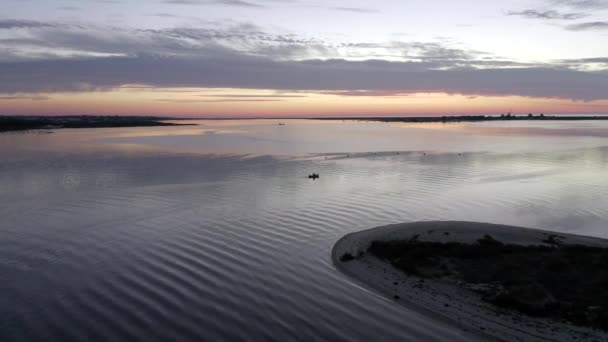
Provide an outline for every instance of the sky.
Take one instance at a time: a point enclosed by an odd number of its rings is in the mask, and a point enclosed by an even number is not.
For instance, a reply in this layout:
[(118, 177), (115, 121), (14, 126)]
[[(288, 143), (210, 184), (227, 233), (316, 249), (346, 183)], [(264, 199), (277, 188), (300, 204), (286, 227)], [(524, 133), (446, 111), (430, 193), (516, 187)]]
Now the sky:
[(0, 0), (0, 115), (157, 115), (183, 117), (290, 117), (347, 116), (452, 115), (518, 113), (591, 114), (608, 113), (608, 0), (424, 0), (115, 0)]

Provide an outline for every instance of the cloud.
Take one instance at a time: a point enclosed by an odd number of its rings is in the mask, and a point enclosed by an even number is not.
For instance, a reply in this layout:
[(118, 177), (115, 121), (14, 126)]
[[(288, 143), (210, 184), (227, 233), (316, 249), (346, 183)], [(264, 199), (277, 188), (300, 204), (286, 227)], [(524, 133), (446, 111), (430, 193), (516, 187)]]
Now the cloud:
[[(337, 55), (335, 51), (321, 40), (300, 37), (286, 33), (267, 33), (256, 25), (245, 23), (226, 25), (215, 23), (202, 23), (197, 27), (178, 27), (162, 29), (132, 29), (87, 25), (73, 25), (36, 22), (34, 26), (30, 21), (27, 26), (21, 21), (17, 21), (20, 28), (20, 32), (0, 38), (5, 49), (0, 48), (0, 60), (12, 60), (46, 58), (52, 57), (57, 58), (108, 55), (134, 56), (141, 55), (184, 56), (207, 56), (211, 54), (235, 52), (253, 55), (266, 56), (278, 59), (298, 59)], [(11, 22), (11, 27), (18, 24)]]
[(165, 0), (164, 3), (176, 5), (224, 5), (242, 7), (249, 7), (260, 8), (265, 6), (251, 2), (240, 0)]
[(590, 63), (603, 63), (608, 64), (608, 57), (596, 57), (594, 58), (589, 58), (573, 59), (569, 59), (563, 60), (560, 62), (567, 63), (577, 63), (581, 64)]
[(36, 21), (28, 20), (24, 20), (7, 19), (3, 20), (0, 20), (0, 29), (19, 29), (30, 28), (28, 29), (35, 28), (44, 28), (55, 27), (56, 25), (54, 24)]
[(177, 15), (169, 13), (164, 12), (160, 12), (160, 13), (151, 14), (150, 16), (160, 17), (165, 18), (186, 18), (183, 16)]
[(0, 101), (24, 100), (33, 101), (44, 101), (52, 99), (49, 97), (43, 96), (39, 96), (19, 95), (15, 95), (13, 96), (0, 96)]
[(223, 103), (230, 102), (228, 103), (241, 102), (279, 102), (283, 100), (279, 99), (216, 99), (208, 100), (186, 99), (157, 99), (156, 101), (160, 102), (179, 103)]
[(601, 22), (587, 22), (578, 24), (570, 25), (566, 27), (568, 30), (575, 31), (599, 30), (608, 30), (608, 21), (605, 21)]
[(408, 93), (446, 93), (450, 94), (502, 96), (515, 95), (532, 97), (559, 98), (590, 101), (608, 98), (608, 78), (606, 74), (563, 69), (537, 68), (421, 70), (412, 62), (326, 60), (276, 61), (266, 58), (238, 55), (227, 55), (222, 58), (179, 58), (119, 57), (73, 60), (64, 60), (0, 63), (0, 93), (22, 93), (105, 90), (129, 84), (140, 84), (158, 87), (243, 88), (294, 91), (351, 91), (366, 90)]
[(520, 16), (531, 19), (561, 20), (575, 20), (583, 18), (588, 16), (588, 14), (582, 13), (561, 13), (554, 10), (542, 11), (531, 9), (520, 11), (513, 11), (507, 12), (507, 15), (512, 16)]
[(378, 13), (379, 11), (380, 10), (367, 8), (349, 7), (332, 7), (331, 9), (348, 12), (361, 13)]
[(26, 34), (15, 34), (14, 37), (3, 38), (2, 44), (10, 47), (10, 51), (0, 51), (0, 60), (36, 59), (40, 57), (49, 58), (41, 50), (57, 58), (108, 55), (128, 56), (145, 55), (168, 56), (208, 56), (220, 54), (234, 53), (265, 57), (280, 60), (327, 58), (378, 59), (386, 58), (416, 61), (426, 63), (418, 65), (423, 68), (441, 68), (481, 66), (486, 67), (516, 65), (503, 60), (495, 60), (487, 59), (488, 53), (456, 47), (444, 42), (411, 42), (396, 41), (381, 43), (360, 42), (354, 43), (327, 42), (319, 39), (304, 37), (289, 33), (270, 33), (253, 24), (244, 23), (227, 25), (219, 23), (201, 23), (193, 27), (177, 27), (161, 29), (132, 29), (76, 25), (60, 25), (53, 23), (38, 23), (46, 26), (39, 28), (24, 29)]
[(83, 9), (81, 7), (71, 6), (61, 6), (56, 8), (59, 10), (68, 11), (79, 11)]
[[(0, 92), (6, 94), (99, 91), (132, 85), (166, 88), (180, 87), (262, 89), (293, 92), (309, 91), (354, 96), (401, 96), (413, 93), (445, 93), (472, 96), (487, 95), (506, 96), (513, 95), (581, 100), (608, 99), (608, 75), (602, 71), (582, 71), (589, 62), (558, 62), (551, 64), (523, 63), (502, 58), (442, 41), (437, 42), (399, 41), (383, 42), (327, 43), (321, 40), (287, 33), (270, 33), (253, 24), (211, 24), (200, 27), (178, 27), (162, 29), (125, 29), (12, 20), (0, 22), (7, 28), (19, 28), (18, 34), (2, 36), (0, 44)], [(261, 100), (282, 100), (277, 96), (220, 96), (196, 101)], [(381, 60), (388, 55), (396, 61)]]
[(608, 8), (608, 0), (550, 0), (553, 5), (565, 6), (580, 9), (597, 9)]
[(340, 90), (338, 91), (320, 91), (319, 93), (327, 95), (347, 96), (354, 97), (367, 97), (371, 96), (390, 97), (408, 97), (412, 95), (410, 94), (404, 93), (398, 90), (385, 90), (381, 91), (373, 90)]
[(238, 98), (245, 99), (249, 98), (253, 99), (258, 98), (301, 98), (308, 97), (305, 95), (295, 95), (275, 94), (263, 95), (241, 94), (224, 94), (220, 95), (202, 95), (203, 97), (218, 98)]
[(341, 52), (343, 57), (362, 57), (368, 59), (379, 58), (377, 59), (389, 58), (421, 62), (419, 66), (423, 68), (447, 68), (462, 67), (485, 66), (509, 66), (520, 65), (516, 62), (494, 59), (490, 54), (480, 51), (455, 47), (444, 42), (396, 41), (381, 43), (360, 42), (362, 43), (347, 43), (337, 46)]

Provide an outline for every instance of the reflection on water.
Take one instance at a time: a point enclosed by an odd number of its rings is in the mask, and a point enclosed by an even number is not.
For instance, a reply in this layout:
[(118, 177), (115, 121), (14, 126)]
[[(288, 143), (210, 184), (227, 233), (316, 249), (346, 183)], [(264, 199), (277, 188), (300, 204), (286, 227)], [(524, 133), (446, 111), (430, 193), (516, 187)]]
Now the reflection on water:
[(567, 122), (555, 121), (455, 123), (393, 123), (304, 120), (286, 120), (286, 125), (279, 125), (277, 120), (200, 120), (196, 121), (176, 121), (176, 123), (192, 123), (196, 126), (123, 128), (97, 129), (73, 129), (59, 130), (52, 134), (9, 133), (0, 134), (0, 152), (55, 150), (61, 151), (78, 149), (82, 151), (108, 150), (113, 147), (120, 151), (163, 151), (176, 153), (284, 155), (289, 156), (305, 154), (404, 151), (471, 152), (509, 152), (550, 151), (604, 146), (608, 135), (608, 121), (581, 121)]
[[(243, 340), (316, 341), (420, 340), (467, 341), (470, 337), (452, 326), (398, 306), (357, 286), (333, 269), (328, 255), (334, 241), (349, 232), (394, 222), (442, 219), (486, 221), (608, 237), (607, 163), (608, 145), (601, 132), (608, 131), (604, 123), (532, 123), (528, 134), (501, 134), (501, 123), (420, 126), (395, 124), (287, 121), (284, 127), (272, 121), (212, 121), (196, 127), (179, 127), (64, 130), (49, 134), (0, 134), (0, 216), (0, 341), (195, 341)], [(504, 123), (503, 132), (526, 124)], [(322, 175), (316, 182), (305, 177), (315, 171)]]

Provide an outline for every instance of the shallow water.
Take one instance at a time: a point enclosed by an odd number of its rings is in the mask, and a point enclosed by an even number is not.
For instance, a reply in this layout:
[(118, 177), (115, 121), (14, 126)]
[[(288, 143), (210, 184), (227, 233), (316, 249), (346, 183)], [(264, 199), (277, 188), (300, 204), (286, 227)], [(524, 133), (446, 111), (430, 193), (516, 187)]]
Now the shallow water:
[[(0, 290), (0, 341), (192, 341), (255, 340), (274, 341), (469, 340), (459, 329), (397, 305), (358, 286), (333, 268), (329, 256), (333, 243), (346, 233), (396, 222), (445, 219), (479, 221), (518, 225), (608, 238), (608, 175), (608, 124), (603, 122), (541, 122), (441, 124), (398, 124), (330, 122), (291, 120), (281, 127), (273, 120), (245, 121), (203, 121), (201, 126), (62, 130), (52, 133), (0, 134)], [(306, 179), (312, 171), (322, 174), (317, 182)]]

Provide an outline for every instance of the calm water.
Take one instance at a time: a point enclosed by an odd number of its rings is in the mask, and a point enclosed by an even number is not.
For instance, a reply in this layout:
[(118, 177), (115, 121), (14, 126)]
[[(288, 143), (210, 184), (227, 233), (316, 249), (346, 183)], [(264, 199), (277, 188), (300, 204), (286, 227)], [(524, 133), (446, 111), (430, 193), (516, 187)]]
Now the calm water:
[[(284, 127), (273, 121), (202, 121), (200, 126), (179, 127), (60, 130), (53, 133), (0, 134), (0, 341), (428, 341), (465, 341), (470, 338), (454, 327), (399, 306), (359, 287), (334, 269), (328, 256), (334, 242), (346, 233), (395, 222), (446, 219), (482, 221), (518, 225), (604, 237), (608, 237), (608, 122), (535, 122), (459, 124), (400, 124), (287, 121)], [(321, 180), (309, 181), (306, 174), (320, 172)]]

